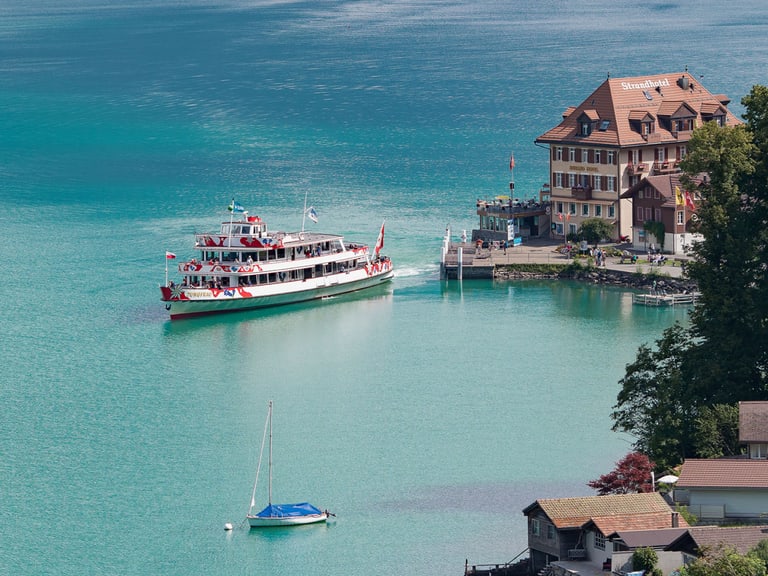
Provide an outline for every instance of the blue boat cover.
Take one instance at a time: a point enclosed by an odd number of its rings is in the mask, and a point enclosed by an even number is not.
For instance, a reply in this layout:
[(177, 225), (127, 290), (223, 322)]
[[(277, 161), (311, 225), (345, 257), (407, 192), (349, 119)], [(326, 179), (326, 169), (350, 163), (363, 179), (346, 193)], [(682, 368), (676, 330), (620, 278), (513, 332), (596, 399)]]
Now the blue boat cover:
[(305, 503), (287, 504), (273, 504), (268, 506), (255, 516), (262, 518), (270, 518), (297, 517), (322, 514), (320, 510), (311, 504), (304, 502)]

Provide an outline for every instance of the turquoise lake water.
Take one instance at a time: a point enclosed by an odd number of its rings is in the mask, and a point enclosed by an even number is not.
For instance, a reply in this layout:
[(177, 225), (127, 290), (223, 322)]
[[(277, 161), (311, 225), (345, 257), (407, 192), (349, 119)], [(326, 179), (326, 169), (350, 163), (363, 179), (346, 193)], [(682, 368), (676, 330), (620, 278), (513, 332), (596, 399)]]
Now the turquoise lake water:
[[(626, 363), (686, 312), (633, 307), (626, 291), (566, 283), (443, 283), (438, 276), (440, 241), (446, 225), (459, 230), (475, 226), (474, 202), (508, 190), (510, 152), (515, 151), (517, 189), (531, 197), (547, 177), (547, 151), (533, 145), (534, 138), (557, 123), (564, 108), (579, 103), (606, 77), (692, 70), (711, 91), (729, 94), (734, 111), (753, 84), (766, 82), (768, 11), (756, 0), (725, 12), (715, 2), (636, 4), (625, 2), (444, 2), (136, 1), (121, 7), (102, 1), (5, 0), (0, 8), (0, 216), (4, 253), (0, 462), (0, 574), (150, 574), (461, 574), (465, 558), (474, 563), (507, 561), (526, 548), (523, 508), (540, 497), (590, 494), (585, 483), (610, 469), (630, 448), (631, 439), (611, 433), (609, 416)], [(216, 229), (233, 197), (275, 228), (299, 228), (305, 192), (321, 218), (316, 228), (372, 244), (386, 218), (385, 251), (399, 271), (392, 285), (376, 291), (281, 309), (170, 323), (159, 296), (168, 250), (190, 258), (193, 232)], [(268, 400), (274, 400), (275, 501), (309, 501), (338, 514), (331, 525), (265, 531), (223, 530), (225, 521), (240, 525), (248, 506)]]

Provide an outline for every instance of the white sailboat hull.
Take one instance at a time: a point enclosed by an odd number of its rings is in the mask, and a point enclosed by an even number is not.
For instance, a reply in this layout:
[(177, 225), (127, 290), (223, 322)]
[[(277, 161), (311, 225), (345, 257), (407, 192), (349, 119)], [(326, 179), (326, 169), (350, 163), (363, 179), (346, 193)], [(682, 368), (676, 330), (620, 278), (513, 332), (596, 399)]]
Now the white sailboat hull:
[(274, 517), (268, 518), (253, 516), (251, 515), (247, 516), (248, 521), (251, 528), (291, 526), (326, 522), (329, 516), (325, 513), (322, 514), (297, 517)]

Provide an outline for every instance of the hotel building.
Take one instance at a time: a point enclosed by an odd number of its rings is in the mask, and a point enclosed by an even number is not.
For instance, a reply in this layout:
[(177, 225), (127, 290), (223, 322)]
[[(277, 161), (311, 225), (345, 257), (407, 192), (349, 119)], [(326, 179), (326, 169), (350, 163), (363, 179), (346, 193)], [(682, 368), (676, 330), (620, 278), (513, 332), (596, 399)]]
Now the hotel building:
[(608, 78), (578, 106), (568, 108), (563, 114), (563, 121), (537, 138), (535, 142), (550, 147), (550, 179), (553, 237), (577, 232), (581, 222), (589, 218), (605, 218), (615, 225), (616, 238), (629, 237), (636, 246), (644, 243), (643, 222), (634, 220), (631, 196), (621, 195), (649, 176), (672, 175), (679, 172), (679, 162), (686, 156), (686, 147), (694, 129), (706, 122), (716, 122), (722, 126), (732, 126), (741, 123), (728, 109), (729, 100), (726, 96), (710, 94), (692, 74), (686, 72), (627, 78)]

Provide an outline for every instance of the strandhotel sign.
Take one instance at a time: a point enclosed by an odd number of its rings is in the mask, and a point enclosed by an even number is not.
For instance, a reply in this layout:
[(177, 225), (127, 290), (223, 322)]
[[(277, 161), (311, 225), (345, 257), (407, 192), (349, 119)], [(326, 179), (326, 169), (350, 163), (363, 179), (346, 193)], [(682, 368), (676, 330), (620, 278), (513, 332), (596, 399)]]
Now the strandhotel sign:
[(646, 90), (650, 88), (665, 87), (670, 87), (670, 82), (666, 78), (662, 80), (647, 80), (644, 82), (639, 83), (629, 82), (621, 82), (621, 86), (623, 90), (634, 90), (632, 89)]

